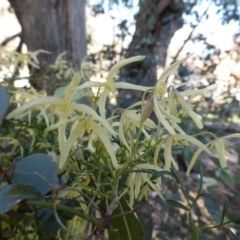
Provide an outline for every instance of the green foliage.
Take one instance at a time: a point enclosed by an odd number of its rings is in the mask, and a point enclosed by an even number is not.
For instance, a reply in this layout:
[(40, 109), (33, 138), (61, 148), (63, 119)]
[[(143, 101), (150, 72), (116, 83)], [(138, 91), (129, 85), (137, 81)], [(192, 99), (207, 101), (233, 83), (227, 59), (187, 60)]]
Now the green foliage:
[(6, 88), (4, 88), (4, 87), (0, 85), (0, 124), (1, 124), (4, 117), (8, 108), (9, 102), (9, 98)]
[(124, 215), (125, 212), (128, 212), (132, 210), (130, 206), (128, 204), (124, 199), (120, 199), (118, 207), (114, 210), (113, 215), (123, 214), (123, 216), (118, 218), (112, 219), (110, 222), (111, 226), (116, 230), (114, 231), (109, 231), (109, 239), (127, 240), (131, 240), (136, 239), (143, 240), (145, 235), (144, 232), (143, 228), (140, 224), (136, 216), (133, 214)]
[(16, 163), (12, 171), (11, 171), (7, 174), (11, 180), (13, 184), (29, 184), (33, 186), (37, 189), (44, 195), (48, 193), (51, 189), (51, 185), (57, 185), (59, 181), (58, 180), (58, 167), (56, 162), (53, 162), (52, 158), (48, 155), (39, 153), (40, 154), (34, 154), (27, 157)]
[[(3, 222), (2, 229), (4, 233), (11, 233), (11, 238), (30, 238), (49, 239), (57, 236), (61, 239), (93, 238), (95, 235), (101, 238), (134, 240), (151, 238), (153, 227), (150, 220), (146, 230), (143, 218), (134, 214), (141, 208), (145, 208), (144, 202), (149, 201), (148, 192), (154, 191), (163, 209), (173, 213), (170, 217), (175, 221), (174, 216), (178, 217), (180, 227), (185, 228), (191, 239), (199, 239), (199, 235), (205, 236), (213, 229), (222, 229), (233, 237), (234, 233), (227, 226), (235, 226), (240, 217), (229, 214), (229, 204), (225, 203), (222, 208), (213, 200), (215, 196), (207, 187), (207, 179), (213, 179), (201, 168), (197, 182), (198, 190), (190, 194), (183, 182), (183, 177), (179, 171), (180, 164), (174, 156), (187, 148), (185, 155), (189, 160), (185, 172), (189, 174), (202, 153), (210, 156), (217, 155), (217, 164), (225, 169), (217, 169), (214, 176), (227, 187), (234, 188), (235, 183), (227, 168), (228, 140), (239, 138), (240, 134), (235, 133), (219, 138), (214, 133), (202, 131), (195, 133), (195, 129), (203, 129), (202, 117), (195, 110), (191, 104), (195, 97), (213, 89), (214, 85), (199, 90), (181, 91), (175, 86), (166, 84), (166, 78), (175, 71), (188, 57), (174, 63), (164, 71), (155, 85), (148, 87), (116, 81), (116, 72), (126, 65), (143, 60), (144, 56), (137, 56), (117, 62), (110, 70), (105, 82), (90, 81), (80, 82), (85, 75), (83, 71), (75, 72), (71, 69), (72, 79), (68, 86), (58, 89), (52, 97), (32, 89), (19, 91), (11, 95), (13, 106), (3, 123), (1, 140), (6, 144), (6, 156), (1, 163), (0, 203)], [(127, 88), (143, 92), (142, 100), (127, 109), (114, 109), (109, 119), (105, 112), (108, 95), (122, 88)], [(17, 227), (14, 233), (15, 224), (10, 214), (21, 212), (19, 225), (24, 225), (27, 230)], [(195, 134), (185, 132), (184, 123), (185, 117), (194, 123), (196, 128), (192, 128)], [(202, 200), (211, 218), (208, 222), (203, 216), (203, 212), (199, 204)], [(171, 183), (176, 193), (170, 194), (162, 190)], [(156, 115), (157, 123), (150, 119), (152, 112)], [(51, 231), (46, 227), (51, 224)], [(97, 88), (95, 93), (91, 90)]]
[(7, 212), (13, 208), (22, 201), (25, 200), (42, 200), (43, 196), (37, 189), (30, 185), (24, 184), (12, 184), (14, 185), (9, 185), (1, 188), (0, 191), (0, 214), (6, 213)]

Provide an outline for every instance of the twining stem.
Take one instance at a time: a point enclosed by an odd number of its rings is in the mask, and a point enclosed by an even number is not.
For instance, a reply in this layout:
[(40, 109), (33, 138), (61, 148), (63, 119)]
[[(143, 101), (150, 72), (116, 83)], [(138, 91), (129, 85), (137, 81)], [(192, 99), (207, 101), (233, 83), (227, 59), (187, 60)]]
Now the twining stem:
[[(71, 214), (75, 216), (75, 215), (80, 217), (94, 224), (96, 224), (98, 220), (98, 219), (92, 216), (86, 214), (78, 210), (64, 205), (58, 204), (56, 204), (56, 210), (61, 211), (63, 211)], [(26, 200), (26, 204), (34, 206), (46, 208), (50, 208), (53, 209), (53, 203), (52, 203), (41, 201), (28, 200), (27, 202)]]

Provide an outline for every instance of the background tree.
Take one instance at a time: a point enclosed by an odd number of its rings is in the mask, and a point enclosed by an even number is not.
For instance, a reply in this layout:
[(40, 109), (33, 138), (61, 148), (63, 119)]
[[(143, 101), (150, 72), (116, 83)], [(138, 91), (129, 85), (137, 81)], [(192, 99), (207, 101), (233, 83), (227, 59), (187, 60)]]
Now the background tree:
[[(27, 1), (8, 0), (14, 10), (22, 29), (21, 37), (21, 41), (26, 44), (29, 51), (35, 51), (41, 49), (48, 51), (51, 54), (40, 54), (38, 58), (42, 67), (53, 63), (60, 54), (67, 51), (66, 58), (67, 62), (71, 65), (74, 66), (80, 63), (86, 55), (86, 38), (85, 15), (85, 1), (83, 0), (60, 1), (50, 0), (43, 1), (39, 0), (25, 0)], [(33, 82), (34, 86), (41, 89), (41, 83)], [(50, 79), (49, 85), (54, 84), (54, 82), (51, 83), (51, 79)]]

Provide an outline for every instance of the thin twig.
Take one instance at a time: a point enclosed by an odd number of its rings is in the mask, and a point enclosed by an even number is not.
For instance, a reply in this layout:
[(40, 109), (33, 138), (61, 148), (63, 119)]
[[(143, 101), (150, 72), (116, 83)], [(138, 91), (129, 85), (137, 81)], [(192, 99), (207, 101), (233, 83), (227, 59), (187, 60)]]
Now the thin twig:
[(16, 37), (20, 37), (21, 39), (21, 34), (23, 33), (20, 32), (16, 34), (7, 38), (0, 44), (2, 47), (7, 45), (8, 42), (16, 38)]
[(181, 52), (185, 46), (186, 44), (191, 38), (195, 30), (200, 23), (202, 19), (206, 14), (209, 9), (209, 8), (211, 4), (212, 3), (210, 3), (204, 12), (198, 20), (198, 23), (194, 26), (192, 30), (189, 34), (187, 38), (184, 40), (183, 44), (179, 49), (175, 56), (174, 56), (172, 61), (171, 64), (174, 63), (179, 56)]
[(135, 212), (136, 212), (136, 210), (140, 208), (142, 205), (142, 203), (140, 204), (132, 209), (132, 210), (118, 214), (115, 215), (110, 217), (110, 220), (112, 220), (123, 216), (131, 214)]

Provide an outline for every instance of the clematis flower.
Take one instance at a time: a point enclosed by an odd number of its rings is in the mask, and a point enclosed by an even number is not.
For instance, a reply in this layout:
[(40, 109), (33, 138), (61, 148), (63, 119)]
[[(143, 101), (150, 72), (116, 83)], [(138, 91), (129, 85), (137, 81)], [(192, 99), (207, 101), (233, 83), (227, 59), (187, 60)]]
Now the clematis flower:
[(64, 52), (60, 54), (56, 59), (54, 63), (50, 65), (50, 68), (56, 71), (58, 71), (58, 73), (56, 75), (57, 78), (60, 79), (63, 74), (66, 79), (68, 77), (70, 72), (72, 72), (70, 71), (72, 70), (68, 71), (69, 68), (67, 64), (67, 61), (63, 59), (63, 56), (67, 54), (67, 52)]
[(177, 111), (176, 104), (173, 103), (177, 101), (181, 104), (182, 108), (183, 115), (188, 115), (194, 122), (199, 129), (202, 129), (203, 127), (203, 125), (201, 121), (202, 117), (196, 113), (191, 109), (191, 105), (188, 105), (184, 98), (181, 94), (181, 93), (177, 91), (177, 90), (172, 87), (171, 86), (170, 94), (170, 98), (168, 102), (170, 106), (170, 112), (175, 115), (177, 114)]
[(146, 130), (147, 129), (155, 129), (156, 127), (155, 123), (150, 119), (149, 118), (147, 119), (142, 123), (141, 122), (141, 115), (136, 112), (138, 111), (134, 110), (125, 109), (124, 111), (123, 109), (121, 116), (120, 121), (117, 125), (119, 126), (119, 137), (121, 141), (131, 153), (131, 148), (129, 143), (127, 139), (132, 139), (134, 133), (135, 135), (136, 131), (136, 128), (141, 128), (142, 133), (144, 134), (146, 139), (150, 139), (150, 137)]
[(188, 56), (181, 60), (180, 60), (166, 68), (161, 75), (156, 84), (153, 91), (153, 110), (155, 113), (159, 121), (164, 127), (171, 135), (175, 135), (176, 133), (173, 126), (171, 125), (170, 121), (174, 122), (179, 123), (181, 122), (179, 118), (170, 114), (167, 110), (164, 109), (164, 106), (162, 106), (163, 102), (162, 99), (164, 95), (167, 91), (166, 81), (167, 77), (173, 73), (180, 65), (180, 64), (186, 60), (189, 56)]
[(109, 94), (110, 93), (115, 91), (118, 89), (129, 89), (142, 91), (146, 91), (152, 88), (141, 86), (125, 82), (115, 82), (115, 76), (118, 70), (124, 66), (133, 62), (140, 61), (145, 57), (143, 56), (135, 56), (137, 57), (132, 57), (121, 61), (114, 65), (109, 72), (109, 73), (106, 79), (106, 82), (101, 82), (91, 81), (83, 83), (81, 86), (77, 87), (77, 90), (88, 88), (96, 87), (104, 89), (103, 90), (99, 98), (98, 104), (100, 115), (101, 117), (105, 118), (105, 106), (106, 100)]
[[(112, 164), (115, 169), (119, 169), (120, 165), (117, 162), (117, 160), (111, 143), (109, 139), (109, 136), (105, 129), (107, 129), (111, 134), (115, 134), (114, 130), (111, 127), (106, 120), (101, 118), (95, 113), (92, 117), (80, 116), (76, 116), (68, 120), (59, 121), (58, 123), (51, 126), (47, 129), (49, 131), (54, 129), (57, 128), (59, 129), (62, 125), (65, 125), (70, 122), (74, 122), (73, 129), (72, 127), (69, 137), (64, 141), (61, 151), (60, 149), (61, 154), (59, 162), (59, 167), (61, 170), (64, 166), (67, 160), (67, 158), (71, 149), (74, 145), (77, 140), (78, 139), (82, 139), (85, 133), (96, 135), (101, 141), (105, 147), (110, 157), (111, 161)], [(101, 126), (101, 125), (105, 127), (101, 127)]]
[(139, 164), (132, 170), (137, 170), (139, 171), (130, 173), (128, 178), (127, 183), (129, 189), (130, 201), (130, 205), (133, 206), (134, 200), (135, 199), (141, 200), (144, 196), (147, 198), (147, 194), (149, 190), (153, 190), (154, 191), (163, 199), (163, 197), (161, 193), (161, 178), (158, 178), (156, 183), (154, 183), (150, 180), (151, 176), (151, 174), (144, 172), (140, 172), (139, 170), (149, 170), (162, 171), (162, 169), (156, 166), (151, 165), (147, 163), (143, 164)]
[(188, 146), (189, 143), (191, 143), (199, 147), (201, 150), (206, 152), (211, 155), (211, 153), (207, 146), (206, 146), (201, 142), (195, 138), (191, 136), (183, 134), (175, 134), (174, 136), (170, 135), (166, 136), (163, 136), (163, 140), (157, 145), (154, 156), (154, 165), (157, 166), (158, 156), (159, 152), (161, 148), (164, 148), (164, 153), (165, 167), (163, 167), (167, 170), (170, 170), (172, 164), (176, 170), (178, 170), (178, 166), (174, 159), (172, 155), (172, 147), (175, 146), (182, 144)]
[[(227, 139), (232, 138), (240, 138), (240, 133), (233, 134), (218, 138), (213, 134), (210, 135), (214, 137), (214, 140), (204, 146), (211, 148), (210, 149), (210, 150), (215, 151), (217, 151), (217, 153), (221, 167), (224, 168), (228, 167), (227, 166), (227, 163), (226, 156), (228, 156), (228, 153), (227, 148), (229, 147), (229, 143), (227, 140)], [(189, 165), (187, 170), (186, 175), (189, 176), (191, 170), (197, 159), (201, 153), (202, 153), (203, 149), (199, 148), (195, 153), (192, 158)]]
[[(16, 109), (9, 114), (8, 118), (23, 116), (26, 112), (31, 111), (36, 108), (43, 107), (44, 110), (49, 110), (50, 113), (54, 113), (58, 115), (58, 123), (49, 126), (49, 122), (48, 117), (46, 121), (49, 130), (56, 128), (58, 129), (58, 135), (59, 149), (61, 154), (59, 167), (62, 168), (66, 162), (67, 156), (75, 140), (80, 136), (86, 131), (93, 130), (100, 138), (103, 142), (113, 162), (115, 168), (119, 167), (116, 159), (115, 155), (111, 149), (111, 144), (109, 143), (109, 139), (107, 139), (107, 133), (105, 133), (99, 125), (93, 121), (97, 121), (112, 134), (116, 134), (115, 133), (107, 121), (103, 119), (91, 108), (86, 105), (76, 103), (72, 101), (74, 95), (80, 82), (80, 75), (76, 73), (66, 89), (65, 94), (63, 99), (59, 99), (54, 97), (42, 97), (33, 100)], [(70, 136), (66, 142), (66, 135), (65, 137), (66, 127), (67, 123), (74, 120), (79, 121), (78, 126), (79, 127), (84, 129), (80, 132), (75, 130)], [(76, 113), (80, 113), (80, 115), (85, 115), (86, 114), (91, 117), (84, 117), (85, 120), (81, 119), (81, 116), (77, 119), (72, 118)]]
[(37, 58), (38, 54), (42, 53), (49, 54), (51, 54), (47, 51), (43, 50), (36, 50), (38, 51), (30, 52), (30, 51), (26, 53), (22, 53), (16, 52), (17, 51), (11, 53), (14, 57), (15, 58), (14, 63), (14, 69), (17, 69), (19, 65), (22, 70), (26, 65), (30, 65), (35, 68), (39, 69), (39, 62)]

